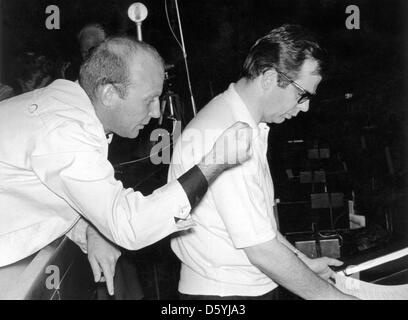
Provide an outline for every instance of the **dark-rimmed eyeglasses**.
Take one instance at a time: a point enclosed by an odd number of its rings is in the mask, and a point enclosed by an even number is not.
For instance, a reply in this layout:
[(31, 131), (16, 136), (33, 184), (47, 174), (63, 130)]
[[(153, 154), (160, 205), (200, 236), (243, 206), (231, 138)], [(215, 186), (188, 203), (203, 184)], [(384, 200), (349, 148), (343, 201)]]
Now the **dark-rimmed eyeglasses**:
[(316, 94), (313, 94), (306, 90), (301, 86), (293, 80), (289, 78), (286, 74), (282, 72), (277, 69), (275, 69), (278, 74), (282, 76), (297, 89), (300, 93), (299, 99), (298, 99), (297, 103), (300, 104), (304, 103), (312, 98)]

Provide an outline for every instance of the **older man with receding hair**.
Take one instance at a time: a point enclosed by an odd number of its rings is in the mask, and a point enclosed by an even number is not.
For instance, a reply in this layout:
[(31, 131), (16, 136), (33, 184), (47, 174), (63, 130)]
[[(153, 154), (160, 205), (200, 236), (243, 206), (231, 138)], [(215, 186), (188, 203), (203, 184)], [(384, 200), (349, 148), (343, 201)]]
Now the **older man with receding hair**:
[[(145, 196), (132, 189), (125, 189), (120, 181), (115, 179), (113, 167), (107, 159), (109, 137), (114, 133), (124, 137), (135, 138), (150, 119), (159, 117), (159, 103), (164, 77), (164, 68), (161, 58), (154, 48), (129, 37), (111, 37), (94, 49), (81, 66), (79, 83), (65, 80), (57, 80), (45, 88), (15, 97), (0, 104), (0, 228), (0, 267), (12, 263), (28, 256), (65, 234), (75, 241), (86, 252), (90, 240), (94, 239), (88, 226), (88, 222), (95, 226), (108, 240), (132, 251), (148, 246), (174, 232), (192, 227), (190, 211), (207, 190), (207, 186), (222, 172), (237, 165), (235, 164), (209, 162), (209, 159), (223, 159), (223, 152), (234, 153), (242, 163), (250, 157), (250, 144), (235, 144), (218, 154), (220, 148), (214, 148), (203, 157), (201, 162), (179, 178), (154, 191), (151, 195)], [(237, 132), (252, 130), (245, 124), (239, 123), (226, 130), (225, 136), (233, 136), (237, 142)], [(112, 257), (110, 266), (114, 266), (116, 257)]]

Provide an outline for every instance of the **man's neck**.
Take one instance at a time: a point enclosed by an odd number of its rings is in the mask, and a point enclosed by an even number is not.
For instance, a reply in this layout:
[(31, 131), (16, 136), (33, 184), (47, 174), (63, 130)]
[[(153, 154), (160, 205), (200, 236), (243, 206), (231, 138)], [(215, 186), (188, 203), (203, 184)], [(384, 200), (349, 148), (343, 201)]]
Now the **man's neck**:
[(235, 85), (235, 89), (238, 94), (246, 106), (248, 110), (253, 118), (255, 123), (260, 124), (262, 116), (260, 110), (256, 92), (256, 86), (254, 82), (245, 78), (241, 78)]
[(93, 103), (93, 104), (95, 111), (97, 117), (101, 123), (104, 129), (105, 134), (107, 135), (111, 133), (113, 132), (111, 131), (107, 124), (111, 121), (109, 121), (109, 117), (104, 110), (98, 103), (98, 102)]

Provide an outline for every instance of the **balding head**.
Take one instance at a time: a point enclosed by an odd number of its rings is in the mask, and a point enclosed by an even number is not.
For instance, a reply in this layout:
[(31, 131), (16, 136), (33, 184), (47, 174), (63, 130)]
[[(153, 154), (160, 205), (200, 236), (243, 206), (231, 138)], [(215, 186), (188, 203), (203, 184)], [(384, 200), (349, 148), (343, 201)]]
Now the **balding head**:
[(92, 101), (96, 101), (98, 89), (102, 86), (108, 84), (114, 84), (123, 99), (126, 95), (128, 86), (131, 82), (130, 65), (140, 64), (141, 69), (145, 63), (150, 64), (155, 64), (164, 70), (164, 64), (161, 57), (155, 48), (143, 42), (139, 42), (134, 38), (126, 36), (115, 36), (107, 39), (95, 49), (89, 57), (85, 60), (80, 69), (79, 83), (86, 92)]

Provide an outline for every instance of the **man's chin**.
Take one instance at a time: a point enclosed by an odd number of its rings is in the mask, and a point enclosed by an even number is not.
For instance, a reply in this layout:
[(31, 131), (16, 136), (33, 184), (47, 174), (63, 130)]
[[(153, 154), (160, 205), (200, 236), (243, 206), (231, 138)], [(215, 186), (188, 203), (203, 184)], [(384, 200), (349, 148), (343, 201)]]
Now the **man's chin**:
[(273, 119), (272, 119), (271, 123), (279, 124), (285, 121), (286, 119), (283, 117), (278, 117)]
[(139, 135), (140, 131), (140, 129), (136, 130), (133, 134), (132, 139), (134, 139)]
[(139, 135), (140, 131), (140, 129), (139, 128), (135, 128), (131, 133), (126, 136), (126, 138), (133, 139), (134, 139)]

